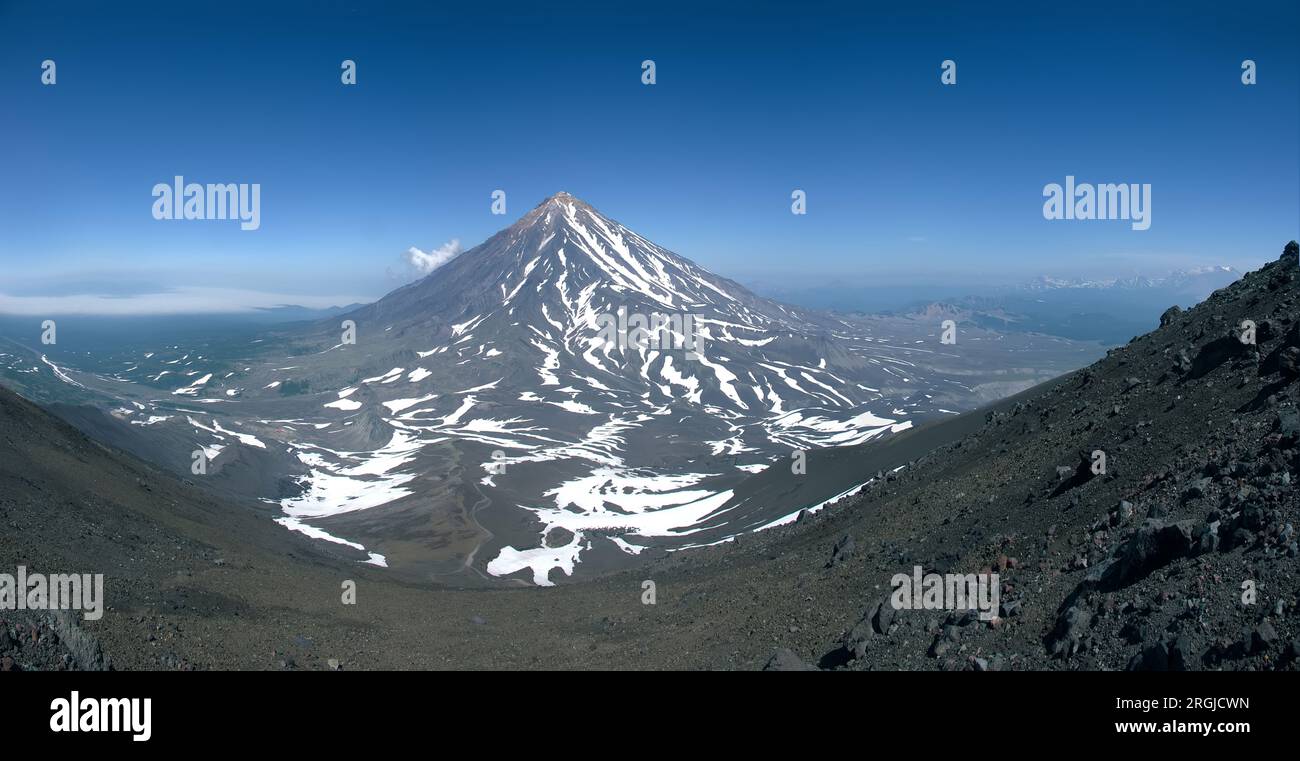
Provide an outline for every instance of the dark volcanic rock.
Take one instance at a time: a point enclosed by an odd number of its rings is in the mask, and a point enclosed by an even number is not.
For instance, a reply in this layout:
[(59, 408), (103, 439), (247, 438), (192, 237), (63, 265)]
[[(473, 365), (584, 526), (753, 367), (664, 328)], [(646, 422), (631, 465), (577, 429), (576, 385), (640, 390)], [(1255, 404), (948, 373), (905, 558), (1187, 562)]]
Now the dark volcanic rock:
[(1300, 438), (1300, 411), (1293, 409), (1286, 409), (1279, 412), (1276, 427), (1279, 434), (1286, 438), (1291, 439)]
[(789, 649), (781, 648), (775, 651), (763, 668), (764, 671), (817, 671), (817, 668), (805, 662)]
[(1300, 376), (1300, 347), (1292, 346), (1288, 346), (1281, 350), (1278, 361), (1279, 369), (1285, 378), (1294, 379)]
[(545, 546), (552, 548), (563, 547), (572, 542), (574, 534), (571, 530), (557, 526), (550, 529), (544, 537)]
[(1111, 558), (1090, 571), (1086, 580), (1102, 591), (1114, 590), (1128, 585), (1178, 558), (1186, 556), (1199, 544), (1195, 540), (1195, 521), (1190, 520), (1168, 523), (1158, 519), (1147, 519), (1137, 530), (1131, 538), (1119, 546)]
[(854, 538), (850, 535), (846, 534), (834, 544), (831, 557), (826, 567), (830, 568), (842, 563), (846, 562), (852, 558), (855, 548)]
[(1267, 619), (1259, 623), (1251, 633), (1251, 652), (1256, 653), (1261, 653), (1271, 648), (1278, 639), (1278, 635), (1275, 629)]
[(847, 658), (860, 658), (866, 655), (869, 641), (873, 635), (873, 626), (869, 617), (865, 616), (856, 623), (845, 636), (841, 645)]

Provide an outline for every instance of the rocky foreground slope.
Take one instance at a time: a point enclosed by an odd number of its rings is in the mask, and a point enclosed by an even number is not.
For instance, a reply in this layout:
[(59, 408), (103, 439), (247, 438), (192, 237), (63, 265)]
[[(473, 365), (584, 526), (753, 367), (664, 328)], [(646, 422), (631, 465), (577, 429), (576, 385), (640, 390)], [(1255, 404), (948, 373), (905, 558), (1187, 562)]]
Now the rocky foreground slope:
[[(824, 573), (844, 576), (843, 592), (857, 589), (871, 598), (838, 641), (827, 642), (824, 629), (809, 637), (794, 620), (773, 667), (796, 667), (803, 661), (848, 668), (1039, 669), (1293, 669), (1300, 654), (1296, 525), (1300, 516), (1294, 482), (1300, 462), (1300, 423), (1296, 408), (1300, 355), (1300, 322), (1296, 321), (1297, 245), (1292, 241), (1279, 259), (1186, 312), (1173, 307), (1162, 316), (1160, 328), (1057, 383), (986, 411), (982, 429), (927, 455), (821, 519), (817, 533), (856, 550)], [(986, 623), (971, 614), (895, 611), (886, 599), (887, 579), (916, 565), (940, 573), (997, 572), (1002, 585), (999, 617)], [(1105, 474), (1094, 473), (1097, 450), (1106, 455)], [(1254, 344), (1243, 342), (1249, 323), (1254, 323)]]
[[(904, 432), (873, 448), (812, 452), (801, 479), (850, 468), (879, 476), (859, 494), (792, 524), (711, 548), (655, 555), (635, 570), (548, 589), (456, 590), (403, 583), (272, 529), (268, 515), (252, 504), (223, 502), (91, 441), (0, 389), (0, 571), (20, 563), (48, 570), (107, 573), (109, 609), (101, 621), (68, 623), (0, 613), (0, 654), (10, 668), (695, 668), (953, 669), (1295, 669), (1298, 652), (1295, 476), (1300, 465), (1297, 377), (1300, 373), (1300, 325), (1295, 316), (1300, 261), (1293, 241), (1279, 259), (1184, 313), (1171, 309), (1160, 326), (1092, 366), (981, 411)], [(989, 622), (957, 611), (896, 611), (888, 603), (891, 577), (915, 568), (944, 573), (998, 572), (1001, 589), (999, 615)], [(356, 582), (357, 604), (341, 604), (340, 585)], [(1254, 345), (1240, 341), (1246, 320), (1254, 322)], [(1096, 451), (1106, 453), (1105, 474), (1093, 474)]]

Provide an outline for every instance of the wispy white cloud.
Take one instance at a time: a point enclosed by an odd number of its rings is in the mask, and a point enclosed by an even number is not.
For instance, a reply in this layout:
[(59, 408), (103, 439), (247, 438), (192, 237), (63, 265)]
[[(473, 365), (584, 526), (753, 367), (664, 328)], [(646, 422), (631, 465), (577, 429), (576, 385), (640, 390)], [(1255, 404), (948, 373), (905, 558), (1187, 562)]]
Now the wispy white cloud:
[(426, 252), (416, 247), (410, 247), (404, 255), (405, 262), (420, 276), (424, 276), (448, 262), (462, 251), (459, 239), (453, 239), (439, 247)]

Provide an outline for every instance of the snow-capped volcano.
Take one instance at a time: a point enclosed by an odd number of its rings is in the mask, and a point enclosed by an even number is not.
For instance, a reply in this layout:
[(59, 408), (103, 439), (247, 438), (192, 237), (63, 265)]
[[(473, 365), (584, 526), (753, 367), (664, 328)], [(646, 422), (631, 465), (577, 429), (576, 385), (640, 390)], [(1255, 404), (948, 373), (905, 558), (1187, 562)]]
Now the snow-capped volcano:
[[(583, 565), (600, 569), (630, 562), (646, 550), (675, 550), (770, 526), (868, 479), (871, 474), (827, 475), (792, 467), (807, 449), (861, 444), (911, 427), (918, 419), (960, 411), (1022, 388), (1091, 357), (1060, 361), (1063, 342), (1053, 342), (1050, 364), (1023, 358), (1025, 341), (968, 330), (955, 346), (940, 343), (941, 322), (918, 318), (836, 318), (765, 300), (646, 239), (571, 195), (559, 192), (480, 245), (463, 252), (426, 277), (352, 312), (303, 327), (263, 334), (242, 350), (176, 346), (120, 359), (129, 369), (96, 374), (61, 368), (65, 378), (113, 398), (119, 445), (155, 452), (139, 440), (147, 435), (186, 455), (194, 441), (211, 460), (215, 480), (274, 505), (283, 524), (313, 537), (367, 552), (371, 561), (426, 578), (461, 572), (547, 584)], [(740, 488), (750, 478), (764, 478), (764, 489)]]
[[(483, 367), (501, 367), (502, 391), (527, 390), (544, 402), (585, 413), (592, 398), (600, 407), (616, 400), (630, 409), (657, 410), (668, 404), (683, 402), (727, 419), (736, 416), (770, 418), (795, 410), (855, 408), (867, 402), (905, 376), (909, 362), (895, 358), (874, 365), (865, 354), (853, 351), (845, 325), (763, 299), (658, 246), (565, 192), (549, 198), (515, 224), (424, 278), (349, 316), (388, 343), (418, 339), (415, 358), (453, 358), (468, 382), (486, 378)], [(879, 427), (827, 429), (784, 417), (773, 431), (789, 445), (853, 443)], [(857, 375), (874, 366), (870, 388), (831, 370), (832, 366)], [(657, 319), (671, 335), (636, 337), (636, 327), (651, 328)]]
[[(593, 313), (609, 305), (611, 299), (593, 300), (593, 295), (645, 304), (661, 310), (682, 310), (694, 307), (739, 307), (755, 298), (740, 286), (714, 275), (645, 239), (567, 193), (558, 193), (542, 202), (514, 224), (448, 263), (434, 274), (394, 292), (359, 313), (364, 317), (445, 320), (449, 313), (509, 316), (531, 307), (545, 307), (548, 301), (567, 311), (553, 318), (566, 318), (576, 327), (593, 324)], [(550, 315), (539, 315), (542, 322), (554, 322)]]

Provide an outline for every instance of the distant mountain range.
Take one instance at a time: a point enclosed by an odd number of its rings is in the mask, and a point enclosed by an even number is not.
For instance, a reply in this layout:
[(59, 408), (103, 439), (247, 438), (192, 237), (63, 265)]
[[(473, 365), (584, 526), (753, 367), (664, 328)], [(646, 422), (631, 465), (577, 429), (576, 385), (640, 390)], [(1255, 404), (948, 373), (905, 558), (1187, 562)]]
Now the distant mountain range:
[(271, 322), (284, 322), (317, 320), (353, 311), (364, 305), (359, 303), (354, 303), (342, 306), (335, 306), (324, 308), (314, 308), (297, 305), (281, 305), (273, 307), (261, 308), (252, 313), (250, 319)]
[(947, 286), (919, 285), (884, 287), (830, 283), (818, 286), (792, 286), (769, 282), (756, 286), (761, 292), (808, 308), (832, 310), (845, 314), (892, 313), (902, 315), (921, 315), (945, 309), (969, 314), (979, 324), (993, 328), (1044, 333), (1079, 340), (1116, 345), (1155, 327), (1159, 315), (1170, 305), (1190, 307), (1240, 277), (1240, 273), (1228, 266), (1190, 268), (1157, 276), (1120, 276), (1097, 278), (1066, 278), (1043, 275), (1027, 282), (1002, 286), (975, 287), (964, 293)]
[(1205, 267), (1174, 272), (1164, 276), (1093, 279), (1065, 279), (1042, 276), (1031, 282), (985, 294), (956, 297), (935, 301), (914, 302), (891, 313), (918, 319), (951, 319), (1001, 332), (1046, 334), (1082, 341), (1096, 341), (1108, 345), (1118, 345), (1153, 328), (1162, 312), (1170, 306), (1190, 307), (1239, 278), (1241, 274), (1230, 267)]
[(1212, 291), (1226, 286), (1240, 278), (1241, 273), (1228, 266), (1208, 266), (1175, 271), (1162, 276), (1151, 277), (1142, 275), (1099, 279), (1074, 278), (1070, 279), (1055, 278), (1044, 275), (1020, 287), (1026, 290), (1082, 289), (1132, 289), (1153, 288), (1183, 290), (1199, 294), (1202, 299)]

